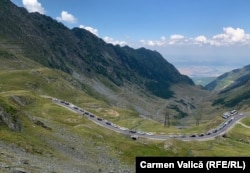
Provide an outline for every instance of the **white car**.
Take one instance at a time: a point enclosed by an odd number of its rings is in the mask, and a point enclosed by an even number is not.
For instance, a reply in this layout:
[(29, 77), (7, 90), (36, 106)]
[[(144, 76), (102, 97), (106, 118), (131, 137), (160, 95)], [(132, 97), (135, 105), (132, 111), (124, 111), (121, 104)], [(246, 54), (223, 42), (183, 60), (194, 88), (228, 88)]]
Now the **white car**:
[(153, 133), (152, 132), (148, 132), (145, 134), (149, 135), (153, 135)]
[(113, 127), (117, 128), (119, 127), (115, 124), (112, 124)]
[(142, 131), (137, 131), (138, 134), (144, 135), (146, 133)]
[(121, 127), (118, 129), (125, 131), (129, 129), (122, 127)]

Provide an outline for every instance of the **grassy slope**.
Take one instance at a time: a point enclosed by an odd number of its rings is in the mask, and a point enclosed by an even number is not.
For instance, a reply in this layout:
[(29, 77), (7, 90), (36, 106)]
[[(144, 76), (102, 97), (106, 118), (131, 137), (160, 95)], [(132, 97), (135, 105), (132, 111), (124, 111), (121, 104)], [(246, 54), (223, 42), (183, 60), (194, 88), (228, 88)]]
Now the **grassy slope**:
[[(102, 128), (91, 122), (68, 110), (54, 104), (49, 100), (41, 97), (41, 95), (47, 95), (66, 100), (106, 118), (120, 125), (132, 128), (148, 131), (170, 133), (176, 134), (177, 133), (194, 133), (209, 129), (212, 124), (208, 122), (197, 127), (188, 129), (164, 128), (162, 124), (150, 120), (139, 118), (137, 113), (132, 110), (128, 110), (109, 106), (106, 102), (92, 97), (83, 92), (84, 86), (75, 81), (69, 76), (61, 72), (42, 67), (20, 56), (17, 61), (10, 60), (0, 57), (0, 64), (4, 64), (0, 69), (0, 96), (8, 104), (19, 110), (19, 117), (22, 122), (23, 132), (14, 132), (10, 130), (4, 125), (0, 125), (0, 141), (14, 144), (29, 153), (38, 157), (51, 157), (65, 161), (65, 164), (72, 164), (75, 166), (84, 165), (88, 168), (94, 170), (98, 168), (106, 169), (108, 165), (100, 158), (99, 164), (93, 164), (87, 160), (91, 161), (101, 156), (110, 159), (115, 158), (122, 161), (117, 164), (124, 163), (133, 165), (136, 156), (231, 156), (250, 155), (249, 146), (249, 140), (250, 132), (244, 126), (237, 126), (228, 134), (228, 138), (220, 138), (215, 140), (203, 142), (199, 141), (187, 142), (177, 140), (159, 141), (154, 141), (142, 139), (134, 141), (127, 137)], [(17, 96), (27, 100), (27, 105), (24, 107), (13, 101), (12, 96)], [(88, 156), (88, 159), (81, 160), (74, 155), (74, 150), (79, 151), (86, 151), (82, 155)], [(37, 119), (53, 130), (49, 130), (36, 124)], [(13, 166), (16, 163), (8, 163), (5, 159), (0, 157), (0, 161)], [(210, 120), (215, 125), (220, 123), (221, 119)], [(248, 117), (242, 122), (248, 125), (250, 121)], [(46, 163), (40, 167), (45, 170)], [(77, 160), (74, 164), (71, 160)], [(37, 168), (25, 168), (28, 169), (39, 169)], [(62, 142), (66, 147), (61, 146)]]

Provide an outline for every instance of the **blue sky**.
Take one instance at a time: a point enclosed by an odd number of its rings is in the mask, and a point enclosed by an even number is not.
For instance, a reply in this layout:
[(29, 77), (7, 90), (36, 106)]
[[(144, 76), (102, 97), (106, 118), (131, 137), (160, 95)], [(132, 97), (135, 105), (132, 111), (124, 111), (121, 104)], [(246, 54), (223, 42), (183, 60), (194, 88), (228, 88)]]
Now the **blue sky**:
[(64, 0), (60, 1), (52, 0), (12, 0), (16, 5), (24, 7), (30, 12), (35, 11), (53, 18), (70, 28), (77, 27), (85, 28), (107, 42), (115, 44), (126, 45), (130, 46), (134, 48), (145, 47), (159, 52), (171, 63), (176, 66), (181, 73), (191, 76), (213, 76), (218, 75), (230, 70), (250, 64), (250, 15), (249, 10), (250, 4), (250, 0), (72, 0)]

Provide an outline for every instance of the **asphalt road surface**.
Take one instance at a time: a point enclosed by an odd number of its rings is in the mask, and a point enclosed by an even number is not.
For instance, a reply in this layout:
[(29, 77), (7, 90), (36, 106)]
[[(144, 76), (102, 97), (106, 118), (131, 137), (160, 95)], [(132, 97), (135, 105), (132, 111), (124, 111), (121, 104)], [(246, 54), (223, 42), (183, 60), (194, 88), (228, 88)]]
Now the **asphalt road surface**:
[(115, 132), (130, 136), (133, 139), (142, 138), (146, 138), (156, 140), (165, 140), (174, 138), (187, 141), (192, 140), (209, 140), (213, 139), (218, 136), (225, 134), (225, 132), (229, 130), (241, 119), (247, 116), (249, 114), (245, 113), (237, 113), (233, 115), (228, 118), (221, 124), (213, 129), (212, 129), (205, 133), (196, 134), (184, 135), (165, 135), (155, 134), (151, 132), (136, 131), (119, 126), (100, 117), (79, 107), (69, 102), (57, 99), (58, 98), (46, 97), (49, 98), (55, 103), (59, 105), (84, 116), (95, 123), (105, 128), (115, 131)]

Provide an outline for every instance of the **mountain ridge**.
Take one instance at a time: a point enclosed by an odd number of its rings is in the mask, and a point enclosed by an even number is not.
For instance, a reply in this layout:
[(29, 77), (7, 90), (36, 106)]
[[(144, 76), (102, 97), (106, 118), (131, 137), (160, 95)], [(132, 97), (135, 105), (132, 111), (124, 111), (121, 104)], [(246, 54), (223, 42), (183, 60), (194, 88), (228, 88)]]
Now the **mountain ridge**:
[(227, 72), (221, 75), (216, 79), (204, 87), (207, 89), (212, 91), (213, 92), (217, 93), (217, 98), (213, 101), (213, 105), (223, 105), (227, 107), (236, 107), (239, 109), (243, 107), (248, 104), (249, 104), (250, 99), (250, 86), (249, 88), (250, 82), (250, 65), (247, 65), (241, 68), (235, 69), (229, 72)]
[[(185, 83), (190, 85), (194, 85), (193, 81), (188, 77), (179, 73), (174, 66), (169, 63), (158, 53), (144, 48), (136, 49), (126, 47), (115, 46), (106, 43), (101, 39), (97, 37), (93, 34), (83, 29), (77, 28), (69, 29), (60, 23), (50, 17), (36, 13), (28, 13), (25, 9), (13, 6), (15, 5), (9, 3), (9, 8), (3, 8), (7, 5), (2, 5), (0, 21), (2, 24), (0, 31), (0, 35), (8, 35), (12, 41), (20, 42), (26, 56), (48, 67), (59, 69), (72, 74), (74, 71), (92, 76), (95, 73), (101, 74), (109, 79), (115, 84), (119, 86), (127, 81), (132, 82), (137, 82), (138, 85), (145, 88), (153, 94), (160, 97), (167, 98), (172, 97), (172, 92), (168, 89), (172, 84), (181, 83)], [(160, 65), (162, 68), (152, 66), (153, 64), (156, 66)], [(4, 0), (5, 4), (9, 2)]]
[(246, 84), (247, 81), (250, 80), (250, 65), (243, 66), (245, 67), (235, 69), (231, 71), (225, 73), (219, 76), (214, 80), (205, 86), (205, 88), (211, 91), (226, 92), (233, 89), (245, 84)]
[[(224, 111), (233, 109), (220, 104), (213, 107), (212, 102), (218, 94), (195, 86), (190, 79), (182, 75), (157, 52), (148, 50), (144, 48), (134, 49), (127, 46), (123, 47), (106, 43), (89, 32), (78, 28), (69, 29), (51, 18), (37, 13), (29, 13), (23, 8), (17, 8), (8, 0), (0, 0), (0, 141), (0, 172), (60, 172), (69, 173), (76, 172), (89, 173), (106, 172), (135, 173), (135, 156), (242, 156), (249, 155), (249, 117), (243, 120), (230, 131), (209, 141), (185, 140), (179, 140), (177, 136), (181, 135), (188, 136), (195, 134), (203, 134), (225, 122), (222, 116)], [(127, 129), (139, 132), (151, 132), (156, 135), (171, 135), (168, 139), (156, 141), (141, 137), (135, 140), (131, 138), (134, 134), (123, 135), (98, 125), (80, 112), (75, 112), (60, 106), (51, 101), (50, 97), (59, 99), (77, 106), (79, 110), (85, 110), (98, 117), (103, 118), (102, 123), (114, 123), (114, 128), (126, 127)], [(241, 99), (250, 86), (245, 84), (244, 87), (232, 89), (234, 95), (241, 91)], [(240, 112), (249, 114), (249, 102), (242, 103), (243, 109), (236, 108)], [(161, 90), (166, 90), (162, 98), (156, 94), (162, 94)], [(222, 93), (218, 99), (223, 99), (226, 93)], [(226, 99), (223, 103), (231, 103)]]

